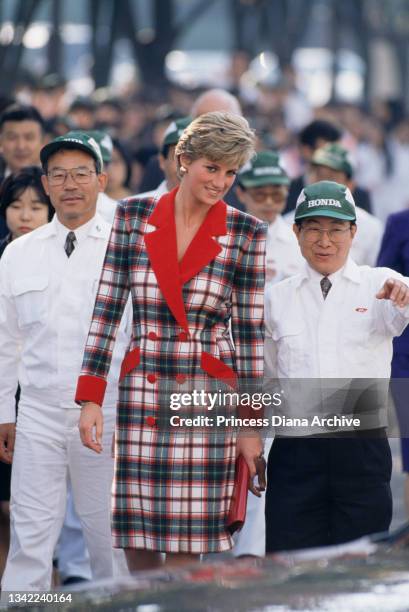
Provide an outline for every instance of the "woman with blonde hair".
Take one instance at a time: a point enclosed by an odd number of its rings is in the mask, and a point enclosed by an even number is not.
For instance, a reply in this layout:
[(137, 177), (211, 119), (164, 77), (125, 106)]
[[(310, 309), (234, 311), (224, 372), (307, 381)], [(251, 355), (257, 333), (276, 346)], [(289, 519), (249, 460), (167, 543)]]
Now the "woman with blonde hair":
[[(125, 549), (129, 567), (133, 570), (158, 566), (162, 552), (170, 565), (198, 558), (201, 553), (220, 552), (232, 547), (232, 539), (226, 524), (233, 489), (235, 456), (242, 453), (252, 475), (260, 474), (259, 486), (249, 482), (256, 496), (263, 485), (259, 458), (262, 453), (262, 444), (257, 432), (238, 436), (232, 428), (217, 432), (206, 429), (159, 427), (164, 407), (160, 394), (161, 386), (170, 385), (174, 391), (185, 391), (186, 385), (198, 380), (240, 387), (243, 380), (260, 381), (263, 368), (263, 306), (265, 226), (256, 219), (226, 205), (223, 198), (232, 185), (239, 169), (254, 153), (254, 135), (244, 118), (224, 112), (213, 112), (198, 117), (184, 131), (176, 147), (176, 156), (181, 179), (179, 187), (157, 200), (131, 198), (119, 205), (103, 268), (76, 398), (82, 405), (80, 431), (85, 445), (99, 453), (103, 418), (101, 408), (115, 335), (129, 291), (133, 301), (133, 337), (121, 371), (116, 436), (116, 467), (114, 489), (113, 531), (115, 546)], [(210, 414), (205, 405), (201, 414)]]

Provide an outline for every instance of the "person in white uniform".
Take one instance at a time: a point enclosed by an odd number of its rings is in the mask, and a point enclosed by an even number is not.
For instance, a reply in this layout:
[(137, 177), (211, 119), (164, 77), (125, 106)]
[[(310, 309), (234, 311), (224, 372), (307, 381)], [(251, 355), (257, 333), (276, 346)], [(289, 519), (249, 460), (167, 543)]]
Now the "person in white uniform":
[[(280, 166), (278, 154), (271, 151), (262, 151), (242, 168), (237, 178), (236, 194), (246, 211), (259, 219), (268, 223), (266, 247), (266, 287), (298, 273), (304, 266), (304, 261), (301, 255), (296, 238), (293, 231), (283, 219), (281, 214), (285, 207), (288, 195), (290, 180), (284, 169)], [(236, 537), (235, 545), (232, 551), (235, 557), (250, 556), (265, 556), (265, 523), (264, 519), (265, 501), (265, 492), (259, 497), (248, 494), (246, 520), (243, 527)], [(265, 453), (268, 454), (273, 439), (269, 436), (265, 441)]]
[[(348, 151), (338, 143), (330, 143), (316, 150), (312, 157), (310, 173), (311, 182), (317, 182), (326, 180), (333, 181), (346, 185), (352, 192), (354, 187), (352, 163), (349, 158)], [(384, 224), (376, 217), (358, 206), (356, 208), (357, 229), (351, 249), (351, 254), (355, 262), (359, 265), (366, 265), (375, 266), (381, 243), (384, 230)]]
[[(50, 223), (13, 242), (4, 253), (0, 263), (0, 374), (2, 379), (0, 409), (0, 460), (12, 460), (11, 503), (11, 543), (2, 583), (2, 591), (27, 590), (48, 590), (51, 584), (52, 556), (65, 514), (68, 477), (71, 482), (75, 506), (80, 519), (89, 552), (93, 579), (109, 577), (115, 572), (110, 525), (110, 492), (113, 473), (111, 442), (114, 426), (118, 376), (122, 359), (128, 344), (131, 325), (129, 304), (122, 321), (105, 402), (104, 448), (101, 454), (92, 453), (81, 444), (78, 428), (79, 408), (74, 402), (75, 388), (103, 261), (110, 232), (110, 225), (96, 213), (97, 196), (106, 183), (100, 150), (93, 137), (76, 133), (63, 135), (41, 149), (41, 159), (44, 171), (43, 183), (57, 214)], [(22, 388), (16, 428), (14, 398), (18, 380)]]
[[(89, 560), (89, 555), (85, 543), (80, 520), (75, 509), (70, 482), (68, 482), (66, 514), (55, 552), (60, 581), (64, 585), (90, 580), (92, 575)], [(103, 162), (104, 170), (106, 173), (111, 162), (113, 145), (111, 137), (104, 131), (94, 130), (86, 133), (95, 139), (100, 149)], [(96, 210), (111, 226), (116, 212), (117, 202), (102, 191), (98, 193)], [(79, 130), (80, 136), (84, 135), (84, 131)]]
[[(280, 420), (268, 460), (266, 507), (266, 552), (337, 544), (389, 529), (392, 512), (390, 484), (392, 461), (385, 429), (386, 396), (382, 395), (390, 375), (393, 337), (401, 334), (409, 322), (409, 280), (390, 269), (357, 265), (349, 255), (356, 230), (356, 213), (353, 199), (348, 187), (329, 181), (321, 181), (303, 189), (297, 202), (294, 230), (306, 265), (303, 272), (268, 288), (266, 292), (265, 323), (265, 389), (272, 388), (278, 379), (291, 392), (281, 409)], [(320, 409), (314, 414), (309, 411), (311, 406)], [(297, 422), (295, 416), (306, 418)]]
[(272, 282), (276, 283), (299, 272), (303, 266), (303, 262), (294, 233), (281, 216), (286, 204), (290, 180), (284, 169), (280, 166), (278, 154), (271, 151), (261, 151), (241, 169), (237, 179), (236, 195), (245, 208), (246, 212), (268, 223), (268, 227), (266, 247), (266, 283)]
[[(353, 178), (353, 167), (347, 149), (336, 143), (328, 143), (315, 151), (311, 159), (308, 172), (309, 184), (325, 180), (334, 181), (347, 186), (352, 192), (355, 186)], [(351, 248), (351, 255), (357, 265), (366, 265), (375, 266), (382, 239), (384, 228), (382, 221), (359, 206), (355, 206), (356, 218), (356, 233)], [(284, 215), (285, 221), (292, 226), (294, 221), (294, 210)]]

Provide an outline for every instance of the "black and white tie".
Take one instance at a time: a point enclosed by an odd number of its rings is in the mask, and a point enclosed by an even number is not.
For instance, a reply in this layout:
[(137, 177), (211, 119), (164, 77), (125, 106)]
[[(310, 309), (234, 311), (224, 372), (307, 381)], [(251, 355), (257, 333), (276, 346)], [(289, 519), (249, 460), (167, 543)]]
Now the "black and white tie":
[(322, 293), (324, 300), (326, 299), (329, 292), (332, 286), (331, 282), (327, 276), (325, 276), (321, 279), (320, 284)]
[(74, 231), (70, 231), (67, 235), (64, 247), (67, 257), (70, 257), (72, 253), (75, 248), (75, 244), (76, 238)]

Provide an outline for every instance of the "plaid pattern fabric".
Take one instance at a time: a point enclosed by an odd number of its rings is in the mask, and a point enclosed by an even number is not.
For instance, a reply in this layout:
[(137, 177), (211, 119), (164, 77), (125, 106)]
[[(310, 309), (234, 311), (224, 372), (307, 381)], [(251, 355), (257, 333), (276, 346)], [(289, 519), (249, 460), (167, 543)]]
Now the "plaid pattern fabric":
[(193, 430), (174, 433), (152, 426), (153, 419), (158, 416), (160, 382), (172, 380), (177, 391), (198, 378), (205, 381), (219, 377), (261, 378), (263, 370), (263, 310), (265, 226), (252, 217), (229, 207), (221, 200), (211, 209), (180, 264), (177, 259), (174, 213), (175, 190), (158, 201), (130, 199), (119, 206), (107, 251), (77, 391), (77, 399), (101, 402), (117, 327), (130, 290), (133, 303), (133, 338), (122, 368), (117, 418), (113, 529), (116, 546), (147, 549), (166, 552), (205, 553), (230, 549), (232, 542), (225, 526), (234, 481), (235, 437), (229, 430), (218, 436)]

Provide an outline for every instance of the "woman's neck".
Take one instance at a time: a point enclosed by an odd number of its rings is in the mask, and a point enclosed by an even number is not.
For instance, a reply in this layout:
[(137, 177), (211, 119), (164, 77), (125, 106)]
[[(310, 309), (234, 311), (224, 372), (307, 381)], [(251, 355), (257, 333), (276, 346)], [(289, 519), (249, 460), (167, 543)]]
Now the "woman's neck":
[(183, 184), (182, 182), (175, 198), (175, 215), (187, 228), (196, 226), (202, 223), (211, 207), (203, 204), (192, 198), (191, 194), (186, 192), (183, 188)]

